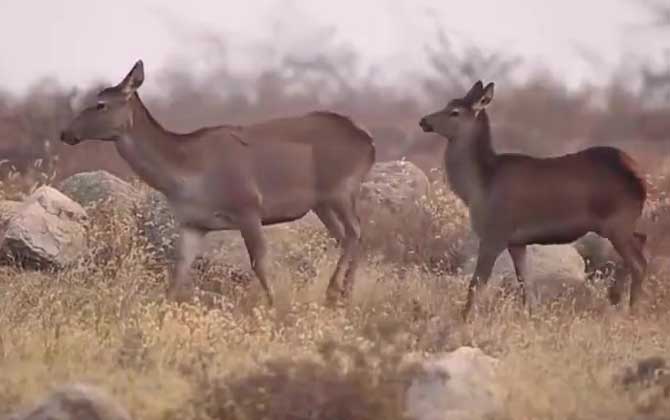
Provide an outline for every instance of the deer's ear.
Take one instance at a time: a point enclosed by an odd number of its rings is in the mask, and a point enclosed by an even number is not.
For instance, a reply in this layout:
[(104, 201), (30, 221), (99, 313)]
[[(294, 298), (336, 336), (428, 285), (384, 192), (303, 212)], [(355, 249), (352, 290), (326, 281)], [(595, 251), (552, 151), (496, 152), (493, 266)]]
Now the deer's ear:
[(490, 82), (483, 90), (479, 98), (475, 99), (472, 105), (472, 108), (475, 112), (477, 114), (488, 106), (491, 102), (493, 98), (494, 94), (494, 88), (495, 86), (493, 82)]
[(142, 84), (144, 80), (144, 68), (142, 60), (138, 60), (130, 71), (125, 77), (118, 85), (122, 92), (128, 96), (132, 95)]
[(483, 84), (481, 80), (480, 80), (473, 84), (473, 85), (466, 95), (463, 98), (464, 102), (472, 104), (473, 103), (482, 95), (483, 91)]

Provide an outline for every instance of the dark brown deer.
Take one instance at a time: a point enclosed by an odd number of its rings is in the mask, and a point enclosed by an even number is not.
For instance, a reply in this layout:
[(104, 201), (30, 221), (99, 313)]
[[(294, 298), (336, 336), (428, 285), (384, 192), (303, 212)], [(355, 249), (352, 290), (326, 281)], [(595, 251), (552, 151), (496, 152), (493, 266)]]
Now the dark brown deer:
[(217, 230), (239, 230), (247, 247), (252, 267), (266, 293), (268, 301), (272, 305), (273, 294), (267, 279), (266, 242), (262, 233), (262, 226), (293, 221), (313, 210), (342, 247), (342, 252), (328, 286), (328, 301), (332, 302), (341, 295), (348, 296), (353, 286), (361, 232), (356, 206), (361, 183), (375, 161), (375, 149), (371, 136), (346, 117), (330, 112), (314, 112), (301, 116), (276, 119), (252, 125), (206, 127), (187, 134), (177, 134), (164, 129), (153, 117), (136, 92), (145, 78), (141, 59), (118, 85), (104, 89), (97, 96), (97, 103), (81, 112), (61, 135), (61, 141), (74, 145), (85, 139), (113, 141), (119, 153), (144, 182), (165, 194), (179, 225), (178, 255), (167, 296), (181, 302), (191, 298), (194, 288), (188, 272), (201, 247), (206, 232)]
[[(591, 147), (575, 153), (551, 158), (537, 158), (520, 154), (498, 154), (492, 149), (490, 124), (486, 109), (493, 99), (494, 83), (489, 83), (485, 88), (479, 80), (463, 98), (452, 99), (444, 109), (421, 118), (419, 124), (425, 132), (435, 132), (448, 139), (448, 148), (445, 159), (446, 172), (451, 188), (469, 208), (472, 228), (480, 240), (477, 264), (469, 285), (467, 299), (462, 314), (465, 319), (471, 309), (478, 287), (486, 285), (497, 257), (507, 248), (513, 261), (521, 291), (522, 303), (526, 304), (526, 294), (523, 280), (526, 246), (530, 244), (568, 244), (591, 231), (610, 240), (632, 274), (629, 305), (632, 309), (638, 298), (647, 265), (643, 252), (646, 235), (636, 232), (636, 224), (641, 214), (646, 198), (646, 187), (643, 178), (636, 172), (633, 160), (622, 151), (611, 147)], [(618, 281), (609, 287), (609, 298), (612, 304), (620, 302), (623, 285)]]

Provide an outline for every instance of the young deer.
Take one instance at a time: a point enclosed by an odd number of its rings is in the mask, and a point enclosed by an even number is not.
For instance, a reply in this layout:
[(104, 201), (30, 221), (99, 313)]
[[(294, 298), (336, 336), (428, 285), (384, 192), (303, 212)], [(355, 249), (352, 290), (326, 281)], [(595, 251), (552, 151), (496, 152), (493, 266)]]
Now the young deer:
[[(472, 228), (480, 240), (477, 264), (469, 285), (467, 299), (462, 314), (463, 318), (468, 318), (478, 287), (486, 285), (497, 257), (507, 248), (513, 261), (521, 292), (522, 303), (526, 303), (524, 278), (526, 246), (530, 244), (567, 244), (592, 231), (610, 240), (632, 274), (629, 305), (631, 309), (638, 299), (647, 265), (643, 252), (646, 236), (634, 230), (646, 200), (646, 184), (635, 169), (633, 160), (622, 151), (611, 147), (591, 147), (575, 153), (551, 158), (537, 158), (520, 154), (497, 154), (492, 147), (490, 126), (486, 108), (493, 99), (494, 83), (489, 83), (485, 88), (479, 80), (463, 98), (452, 99), (444, 109), (426, 116), (418, 123), (425, 132), (435, 132), (448, 139), (448, 148), (445, 159), (446, 171), (451, 188), (469, 208)], [(609, 301), (615, 305), (620, 301), (623, 285), (617, 280), (609, 289)]]
[(153, 117), (136, 92), (144, 80), (143, 64), (140, 59), (118, 85), (104, 89), (98, 95), (96, 104), (82, 111), (61, 135), (61, 141), (74, 145), (85, 139), (113, 141), (119, 153), (146, 183), (165, 194), (179, 225), (178, 255), (167, 296), (181, 302), (190, 298), (194, 287), (188, 272), (202, 245), (206, 232), (218, 230), (239, 230), (244, 240), (252, 267), (266, 293), (268, 301), (272, 304), (273, 294), (267, 280), (266, 242), (262, 233), (262, 226), (293, 221), (313, 210), (342, 246), (342, 252), (328, 286), (328, 296), (330, 303), (341, 294), (348, 295), (353, 287), (360, 239), (360, 225), (356, 204), (361, 184), (375, 160), (375, 149), (371, 136), (346, 117), (330, 112), (314, 112), (301, 116), (277, 119), (241, 127), (226, 125), (202, 128), (187, 134), (177, 134), (164, 129)]

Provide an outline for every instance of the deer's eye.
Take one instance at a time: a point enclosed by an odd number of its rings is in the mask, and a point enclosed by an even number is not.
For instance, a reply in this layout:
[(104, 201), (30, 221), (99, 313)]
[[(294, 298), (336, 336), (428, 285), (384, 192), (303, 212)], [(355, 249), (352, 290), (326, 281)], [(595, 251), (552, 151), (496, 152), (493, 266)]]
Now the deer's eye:
[(452, 117), (456, 117), (460, 115), (460, 110), (458, 109), (454, 109), (450, 111), (449, 115)]
[(96, 110), (97, 110), (101, 111), (106, 109), (107, 108), (107, 104), (103, 102), (98, 102), (96, 105)]

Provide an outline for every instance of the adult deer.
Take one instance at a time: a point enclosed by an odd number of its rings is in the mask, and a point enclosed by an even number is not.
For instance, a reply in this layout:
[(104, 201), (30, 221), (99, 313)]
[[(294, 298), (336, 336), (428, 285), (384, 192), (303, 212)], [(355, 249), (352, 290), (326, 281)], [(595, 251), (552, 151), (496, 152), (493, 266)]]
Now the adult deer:
[(348, 118), (331, 112), (314, 112), (301, 116), (277, 119), (246, 126), (209, 126), (186, 134), (177, 134), (164, 129), (153, 117), (136, 92), (144, 80), (144, 64), (140, 59), (118, 85), (104, 89), (97, 96), (97, 103), (81, 112), (61, 135), (62, 142), (74, 145), (85, 139), (95, 139), (115, 142), (117, 150), (144, 182), (165, 194), (179, 226), (179, 239), (177, 243), (177, 258), (168, 289), (168, 298), (183, 301), (191, 298), (194, 287), (188, 271), (200, 251), (206, 232), (218, 230), (239, 230), (244, 240), (252, 267), (266, 294), (269, 303), (273, 304), (273, 292), (268, 282), (267, 249), (261, 226), (297, 220), (313, 210), (342, 247), (342, 252), (328, 286), (327, 296), (330, 303), (340, 296), (349, 296), (353, 285), (360, 239), (360, 223), (356, 205), (361, 183), (375, 161), (375, 150), (372, 137)]
[[(575, 153), (551, 158), (537, 158), (520, 154), (497, 154), (492, 148), (490, 124), (486, 109), (493, 99), (494, 83), (489, 83), (486, 87), (478, 80), (464, 97), (451, 100), (444, 109), (421, 118), (419, 124), (425, 132), (435, 132), (448, 139), (448, 148), (445, 159), (446, 172), (451, 188), (469, 208), (472, 228), (480, 240), (477, 264), (469, 285), (467, 299), (461, 316), (468, 318), (478, 287), (486, 285), (497, 257), (507, 248), (512, 258), (521, 291), (522, 303), (526, 303), (524, 280), (526, 246), (530, 244), (567, 244), (590, 232), (594, 232), (610, 240), (632, 274), (629, 305), (632, 309), (640, 292), (647, 265), (643, 252), (646, 236), (634, 230), (646, 200), (646, 185), (635, 169), (633, 160), (622, 151), (611, 147), (591, 147)], [(609, 287), (609, 299), (613, 305), (621, 301), (622, 281), (617, 281)]]

